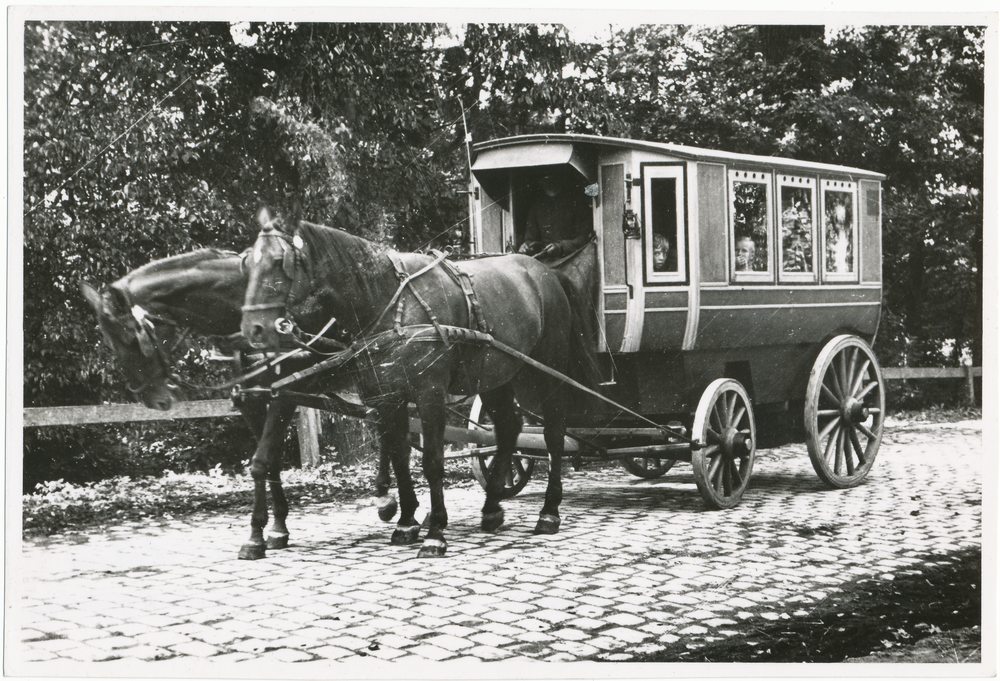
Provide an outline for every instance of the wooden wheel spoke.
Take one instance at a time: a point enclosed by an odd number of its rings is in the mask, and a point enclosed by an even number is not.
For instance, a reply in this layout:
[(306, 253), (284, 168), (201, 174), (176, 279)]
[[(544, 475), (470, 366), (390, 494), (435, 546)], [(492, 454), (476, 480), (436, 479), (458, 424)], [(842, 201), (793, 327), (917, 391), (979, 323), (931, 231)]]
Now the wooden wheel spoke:
[(846, 362), (847, 364), (847, 352), (840, 352), (837, 356), (834, 362), (834, 366), (836, 369), (836, 375), (842, 398), (848, 396), (849, 383)]
[(730, 421), (731, 425), (738, 427), (739, 424), (743, 419), (747, 412), (746, 406), (740, 403), (736, 409), (731, 422)]
[(834, 471), (839, 474), (844, 470), (845, 438), (844, 428), (838, 429), (835, 453)]
[(825, 381), (820, 387), (821, 394), (834, 404), (839, 405), (842, 399), (835, 393), (833, 389), (826, 385)]
[[(865, 461), (865, 455), (863, 447), (862, 447), (855, 428), (848, 428), (848, 433), (850, 441), (858, 460), (859, 464), (864, 465)], [(850, 473), (853, 474), (853, 466), (849, 465)]]
[(835, 416), (823, 429), (818, 436), (818, 440), (821, 442), (825, 440), (832, 430), (832, 429), (838, 425), (841, 419), (839, 412), (839, 410), (833, 412)]
[(859, 423), (854, 426), (859, 430), (870, 440), (876, 439), (876, 434), (865, 425)]
[(875, 389), (879, 385), (877, 381), (873, 381), (866, 384), (860, 391), (855, 391), (856, 399), (861, 400)]
[(739, 395), (735, 392), (731, 392), (726, 397), (726, 414), (727, 420), (726, 425), (729, 426), (735, 424), (736, 420), (734, 416), (736, 405)]
[(724, 432), (725, 428), (725, 425), (719, 412), (719, 403), (717, 402), (712, 408), (709, 420), (710, 425), (713, 426), (718, 433)]
[(710, 427), (707, 426), (705, 436), (706, 434), (706, 442), (711, 442), (716, 444), (721, 443), (722, 437), (721, 433), (717, 431)]
[(852, 375), (853, 377), (851, 389), (851, 394), (857, 396), (862, 383), (871, 364), (870, 360), (866, 358), (859, 371)]
[(730, 460), (729, 464), (731, 472), (730, 474), (737, 487), (743, 486), (744, 478), (740, 470), (739, 460), (734, 458), (735, 459)]
[(716, 481), (721, 469), (721, 465), (725, 457), (722, 455), (721, 448), (717, 451), (717, 455), (712, 457), (708, 472), (707, 478), (712, 481)]
[(856, 369), (859, 352), (858, 348), (852, 348), (849, 350), (850, 360), (847, 364), (844, 376), (844, 380), (843, 384), (845, 388), (851, 387), (851, 394), (853, 394), (853, 389), (854, 379), (856, 375), (855, 370)]
[(831, 451), (835, 442), (839, 442), (840, 432), (839, 423), (839, 419), (833, 422), (838, 427), (835, 433), (831, 433), (826, 441), (826, 444), (823, 457), (825, 461), (829, 462), (831, 459)]

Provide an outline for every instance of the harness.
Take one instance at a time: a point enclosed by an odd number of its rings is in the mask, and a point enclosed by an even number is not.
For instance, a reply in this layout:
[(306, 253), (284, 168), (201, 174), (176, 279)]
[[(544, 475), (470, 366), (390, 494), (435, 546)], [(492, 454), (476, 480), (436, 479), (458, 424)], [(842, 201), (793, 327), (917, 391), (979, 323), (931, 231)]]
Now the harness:
[[(598, 399), (656, 428), (662, 432), (687, 442), (694, 448), (701, 448), (701, 443), (670, 427), (661, 425), (496, 339), (489, 328), (473, 287), (470, 274), (446, 260), (447, 253), (433, 251), (436, 257), (432, 262), (414, 273), (408, 273), (398, 253), (389, 250), (389, 256), (400, 284), (382, 312), (350, 346), (315, 364), (292, 374), (271, 384), (272, 395), (285, 387), (322, 373), (335, 371), (362, 353), (375, 351), (403, 342), (439, 342), (448, 347), (455, 342), (478, 344), (491, 347)], [(429, 305), (411, 284), (418, 278), (440, 265), (461, 288), (465, 296), (470, 322), (475, 324), (476, 328), (459, 327), (441, 324)], [(403, 309), (402, 297), (407, 287), (428, 316), (430, 324), (402, 325)], [(367, 335), (384, 320), (394, 305), (395, 309), (393, 328), (372, 335)], [(283, 307), (287, 310), (288, 298), (285, 302), (245, 306), (244, 310)], [(287, 332), (287, 320), (279, 319), (275, 321), (279, 333)], [(279, 232), (273, 232), (282, 239), (286, 250), (289, 237)], [(235, 379), (236, 384), (243, 382), (254, 373)], [(294, 275), (289, 291), (289, 298), (294, 285)], [(261, 234), (271, 231), (268, 225)], [(336, 321), (332, 318), (326, 328)], [(277, 357), (272, 364), (283, 359)]]

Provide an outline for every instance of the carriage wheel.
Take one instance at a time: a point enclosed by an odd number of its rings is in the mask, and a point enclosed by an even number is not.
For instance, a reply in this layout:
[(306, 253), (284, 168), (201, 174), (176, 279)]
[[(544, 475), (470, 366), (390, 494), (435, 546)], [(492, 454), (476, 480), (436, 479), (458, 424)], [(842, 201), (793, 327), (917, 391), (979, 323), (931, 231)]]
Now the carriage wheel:
[(671, 469), (675, 462), (673, 459), (663, 459), (655, 457), (633, 457), (621, 459), (621, 463), (629, 472), (638, 477), (646, 479), (655, 479), (662, 476)]
[(855, 336), (843, 335), (833, 339), (824, 347), (813, 366), (807, 388), (804, 414), (808, 452), (814, 468), (821, 479), (833, 488), (851, 488), (861, 483), (873, 465), (881, 442), (885, 409), (884, 383), (876, 358), (867, 343)]
[[(505, 487), (502, 499), (512, 498), (522, 491), (528, 482), (534, 469), (535, 461), (529, 458), (515, 456), (511, 460), (511, 466), (505, 477)], [(487, 481), (496, 457), (492, 455), (478, 455), (473, 453), (470, 459), (471, 470), (475, 478), (484, 490), (487, 488)], [(477, 396), (471, 405), (469, 419), (485, 425), (490, 423), (489, 414), (483, 411), (481, 399)], [(470, 423), (469, 428), (478, 428), (474, 423)], [(475, 444), (470, 446), (474, 451), (477, 447)]]
[(732, 508), (738, 504), (749, 483), (756, 450), (756, 428), (750, 399), (742, 385), (733, 379), (717, 379), (710, 384), (701, 397), (695, 415), (692, 433), (702, 444), (701, 448), (692, 450), (692, 462), (696, 484), (705, 501), (710, 507), (718, 509)]

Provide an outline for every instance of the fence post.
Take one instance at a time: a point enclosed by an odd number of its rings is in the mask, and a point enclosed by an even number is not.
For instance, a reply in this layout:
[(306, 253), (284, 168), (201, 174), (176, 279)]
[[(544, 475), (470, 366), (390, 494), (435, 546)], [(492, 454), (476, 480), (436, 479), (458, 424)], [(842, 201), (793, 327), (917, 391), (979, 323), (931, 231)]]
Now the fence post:
[(321, 423), (319, 411), (315, 409), (300, 407), (297, 410), (297, 430), (300, 452), (300, 462), (302, 467), (314, 467), (320, 463), (320, 445)]
[(969, 365), (964, 365), (967, 391), (967, 396), (969, 405), (975, 405), (976, 400), (975, 395), (974, 373), (972, 365), (968, 364)]

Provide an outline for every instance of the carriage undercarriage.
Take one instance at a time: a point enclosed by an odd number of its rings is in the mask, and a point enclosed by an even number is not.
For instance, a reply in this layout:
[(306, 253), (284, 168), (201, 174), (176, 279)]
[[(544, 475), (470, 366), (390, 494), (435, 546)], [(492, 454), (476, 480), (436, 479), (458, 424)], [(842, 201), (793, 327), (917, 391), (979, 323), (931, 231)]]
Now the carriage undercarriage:
[[(657, 479), (679, 462), (690, 462), (697, 487), (708, 508), (723, 509), (736, 506), (748, 488), (760, 439), (753, 400), (738, 379), (723, 377), (712, 380), (702, 391), (693, 412), (655, 420), (636, 414), (601, 426), (567, 427), (564, 443), (565, 451), (573, 465), (619, 461), (628, 472), (645, 479)], [(818, 476), (831, 488), (849, 488), (862, 483), (874, 463), (880, 444), (884, 414), (884, 387), (881, 372), (868, 343), (853, 335), (840, 335), (830, 340), (819, 353), (810, 370), (801, 403), (801, 421), (792, 420), (794, 432), (785, 440), (806, 442), (811, 462)], [(485, 489), (497, 449), (496, 438), (477, 397), (460, 400), (465, 410), (451, 408), (452, 415), (465, 425), (446, 425), (445, 440), (455, 448), (445, 454), (445, 460), (469, 459), (474, 477)], [(513, 497), (526, 487), (537, 462), (548, 460), (540, 416), (521, 413), (526, 422), (517, 440), (517, 452), (505, 477), (504, 499)], [(364, 419), (370, 411), (359, 403), (334, 394), (299, 393), (286, 389), (265, 391), (306, 406)], [(411, 445), (420, 450), (421, 420), (410, 417)], [(471, 342), (489, 342), (481, 335), (465, 339)], [(621, 412), (628, 410), (606, 398), (601, 398)], [(574, 380), (550, 370), (572, 385)], [(294, 375), (282, 380), (294, 385)]]

